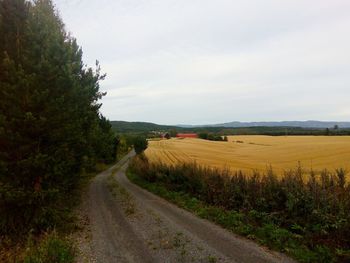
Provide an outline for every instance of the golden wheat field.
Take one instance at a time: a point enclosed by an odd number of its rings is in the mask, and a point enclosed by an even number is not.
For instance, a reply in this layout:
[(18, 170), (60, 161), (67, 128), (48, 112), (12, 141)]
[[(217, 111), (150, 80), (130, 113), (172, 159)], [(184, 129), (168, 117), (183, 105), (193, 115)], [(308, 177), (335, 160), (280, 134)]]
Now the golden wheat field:
[(344, 168), (350, 172), (350, 136), (261, 136), (249, 135), (247, 136), (229, 136), (229, 142), (219, 142), (188, 138), (182, 139), (173, 138), (169, 140), (149, 141), (149, 146), (145, 153), (151, 162), (160, 161), (169, 164), (173, 164), (179, 162), (195, 162), (201, 165), (236, 170), (250, 171), (255, 170), (265, 171), (270, 164), (275, 172), (281, 173), (285, 170), (297, 167), (298, 163), (306, 170), (312, 169), (317, 172), (326, 168), (332, 171), (337, 168)]

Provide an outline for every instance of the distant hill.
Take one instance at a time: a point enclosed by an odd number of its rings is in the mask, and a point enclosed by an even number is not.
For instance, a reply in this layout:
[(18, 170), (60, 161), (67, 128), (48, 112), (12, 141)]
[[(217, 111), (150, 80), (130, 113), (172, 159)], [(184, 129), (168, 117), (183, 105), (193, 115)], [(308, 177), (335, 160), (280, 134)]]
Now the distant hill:
[(205, 127), (218, 127), (233, 128), (256, 127), (289, 127), (312, 128), (317, 128), (315, 129), (324, 128), (333, 128), (336, 124), (340, 128), (350, 128), (350, 122), (323, 121), (318, 121), (310, 120), (308, 121), (290, 121), (268, 122), (240, 122), (236, 121), (225, 123), (220, 124), (198, 125), (177, 125), (184, 128)]
[(112, 127), (115, 132), (120, 133), (138, 133), (143, 132), (160, 131), (169, 130), (177, 127), (173, 126), (165, 125), (160, 125), (152, 123), (146, 122), (137, 122), (117, 121), (111, 121)]
[[(176, 130), (177, 132), (214, 133), (225, 135), (283, 135), (287, 134), (292, 135), (350, 135), (350, 122), (332, 122), (310, 121), (292, 121), (270, 122), (232, 122), (220, 124), (206, 125), (179, 125), (175, 126), (167, 125), (159, 125), (154, 123), (143, 122), (111, 121), (113, 130), (118, 133), (139, 134), (147, 135), (153, 131), (167, 131)], [(334, 130), (334, 125), (338, 125), (340, 130)], [(330, 128), (327, 133), (326, 128)]]

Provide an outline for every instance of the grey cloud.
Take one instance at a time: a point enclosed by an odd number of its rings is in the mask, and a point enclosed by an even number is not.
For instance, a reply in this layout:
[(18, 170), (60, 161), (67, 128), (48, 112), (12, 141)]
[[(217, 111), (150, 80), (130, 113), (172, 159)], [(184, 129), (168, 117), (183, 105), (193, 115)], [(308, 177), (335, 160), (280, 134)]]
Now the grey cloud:
[(283, 1), (271, 0), (232, 1), (226, 0), (211, 1), (197, 0), (127, 0), (107, 1), (89, 0), (79, 1), (55, 0), (56, 4), (68, 28), (83, 47), (85, 61), (92, 66), (95, 59), (100, 60), (103, 69), (107, 74), (107, 78), (100, 86), (109, 93), (103, 102), (102, 112), (111, 119), (151, 121), (165, 124), (222, 122), (236, 120), (246, 121), (320, 119), (345, 120), (349, 118), (350, 110), (347, 100), (350, 96), (350, 53), (348, 49), (350, 45), (350, 1), (338, 0)]

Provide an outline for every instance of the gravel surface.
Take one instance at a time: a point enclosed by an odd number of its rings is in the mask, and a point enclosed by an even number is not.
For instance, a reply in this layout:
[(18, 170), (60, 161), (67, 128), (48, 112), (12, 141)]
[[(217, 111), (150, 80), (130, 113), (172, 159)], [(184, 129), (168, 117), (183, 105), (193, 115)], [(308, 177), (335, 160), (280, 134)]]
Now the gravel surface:
[(129, 158), (133, 156), (131, 152), (116, 165), (97, 176), (91, 184), (86, 202), (82, 211), (82, 218), (86, 218), (86, 227), (77, 243), (78, 251), (78, 262), (99, 262), (103, 263), (114, 262), (158, 262), (162, 263), (169, 262), (242, 262), (246, 263), (267, 262), (295, 262), (285, 256), (261, 247), (249, 240), (239, 237), (216, 225), (200, 218), (150, 193), (131, 183), (125, 175)]

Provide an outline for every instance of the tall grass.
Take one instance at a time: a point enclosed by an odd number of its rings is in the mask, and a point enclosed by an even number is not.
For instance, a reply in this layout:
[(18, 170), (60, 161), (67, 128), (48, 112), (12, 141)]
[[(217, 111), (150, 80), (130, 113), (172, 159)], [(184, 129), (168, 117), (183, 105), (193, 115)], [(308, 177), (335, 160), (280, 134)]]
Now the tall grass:
[[(330, 262), (334, 261), (343, 262), (350, 262), (350, 186), (346, 182), (346, 170), (340, 169), (333, 172), (325, 170), (317, 175), (312, 171), (305, 173), (301, 167), (286, 171), (282, 177), (277, 177), (272, 168), (268, 168), (264, 174), (256, 171), (249, 175), (239, 171), (234, 172), (200, 166), (194, 163), (190, 164), (180, 164), (171, 166), (160, 163), (149, 163), (145, 156), (138, 156), (132, 162), (130, 168), (131, 172), (138, 175), (147, 182), (160, 185), (169, 191), (187, 194), (207, 205), (219, 208), (225, 212), (223, 216), (234, 213), (246, 225), (246, 229), (238, 232), (260, 240), (264, 244), (286, 252), (305, 262)], [(227, 220), (222, 225), (235, 229)], [(213, 221), (221, 222), (217, 218)], [(310, 256), (304, 255), (310, 252)]]
[(22, 262), (25, 263), (73, 263), (75, 254), (74, 249), (71, 242), (58, 236), (58, 235), (54, 230), (53, 232), (44, 236), (39, 242), (35, 242), (32, 238), (28, 241), (27, 248), (24, 258)]

